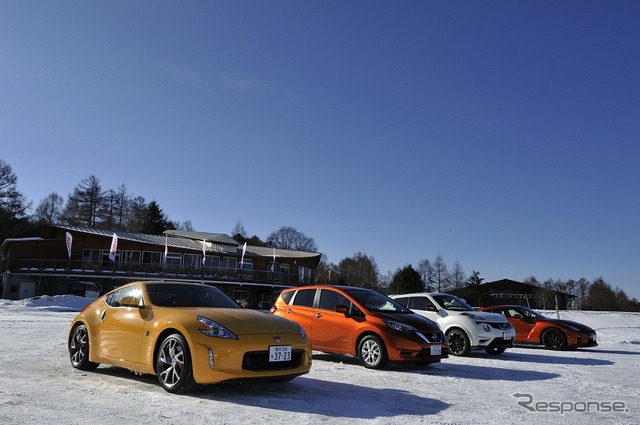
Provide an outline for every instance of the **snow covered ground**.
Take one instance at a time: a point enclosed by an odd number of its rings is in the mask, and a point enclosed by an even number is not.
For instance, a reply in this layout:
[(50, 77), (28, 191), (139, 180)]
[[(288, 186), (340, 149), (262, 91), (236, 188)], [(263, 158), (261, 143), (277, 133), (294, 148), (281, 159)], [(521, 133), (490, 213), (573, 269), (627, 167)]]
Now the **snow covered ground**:
[(536, 349), (513, 348), (497, 358), (478, 351), (468, 358), (451, 357), (441, 363), (426, 367), (394, 366), (382, 371), (367, 370), (349, 358), (337, 358), (316, 352), (311, 372), (286, 384), (223, 384), (208, 386), (188, 395), (173, 395), (163, 391), (153, 375), (139, 376), (118, 368), (103, 366), (92, 372), (82, 372), (72, 369), (67, 355), (66, 340), (70, 321), (86, 301), (73, 295), (17, 301), (0, 300), (0, 423), (5, 424), (199, 424), (209, 423), (226, 424), (463, 424), (519, 423), (524, 424), (640, 424), (640, 314), (596, 312), (561, 312), (561, 317), (582, 322), (598, 331), (599, 347), (565, 352)]

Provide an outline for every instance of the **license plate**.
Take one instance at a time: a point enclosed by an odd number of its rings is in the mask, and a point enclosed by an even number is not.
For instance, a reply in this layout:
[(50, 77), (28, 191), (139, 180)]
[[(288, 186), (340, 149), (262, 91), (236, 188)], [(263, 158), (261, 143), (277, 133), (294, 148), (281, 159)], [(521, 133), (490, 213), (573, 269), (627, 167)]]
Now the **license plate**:
[(511, 334), (506, 332), (504, 333), (503, 334), (503, 339), (507, 340), (511, 340), (512, 338)]
[(435, 345), (430, 347), (430, 355), (433, 356), (438, 356), (442, 355), (442, 349), (441, 345)]
[(291, 360), (291, 346), (269, 346), (269, 362), (282, 362)]

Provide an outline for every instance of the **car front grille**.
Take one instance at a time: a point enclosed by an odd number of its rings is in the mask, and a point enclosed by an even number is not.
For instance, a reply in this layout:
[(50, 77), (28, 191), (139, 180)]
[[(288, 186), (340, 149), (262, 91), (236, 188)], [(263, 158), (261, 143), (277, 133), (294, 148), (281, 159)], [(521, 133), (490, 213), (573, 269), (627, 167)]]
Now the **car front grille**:
[(291, 360), (279, 362), (269, 362), (269, 351), (249, 352), (245, 353), (243, 357), (243, 361), (242, 365), (243, 369), (254, 371), (275, 370), (291, 369), (296, 368), (300, 365), (304, 350), (292, 350)]
[(508, 322), (504, 323), (497, 323), (493, 322), (488, 324), (495, 329), (503, 330), (507, 330), (510, 329), (510, 325)]

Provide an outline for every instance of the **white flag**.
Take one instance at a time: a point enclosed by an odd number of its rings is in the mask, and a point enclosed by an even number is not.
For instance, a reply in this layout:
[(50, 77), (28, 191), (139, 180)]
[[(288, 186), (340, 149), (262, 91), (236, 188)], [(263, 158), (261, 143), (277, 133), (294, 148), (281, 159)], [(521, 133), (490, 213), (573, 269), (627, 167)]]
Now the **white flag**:
[(117, 248), (118, 238), (116, 234), (114, 232), (112, 239), (111, 247), (109, 253), (109, 258), (111, 261), (115, 261)]
[(241, 259), (240, 265), (240, 269), (242, 269), (244, 260), (244, 258), (246, 250), (246, 241), (243, 246), (242, 254)]
[(273, 260), (270, 266), (270, 271), (273, 272), (274, 272), (275, 268), (276, 255), (275, 252), (275, 247), (273, 247)]
[(68, 253), (69, 258), (70, 260), (71, 254), (73, 237), (69, 232), (66, 232), (66, 245)]
[(202, 263), (204, 266), (205, 262), (206, 250), (205, 239), (203, 239), (202, 244), (202, 252), (203, 254)]
[(169, 236), (165, 235), (165, 247), (164, 254), (165, 260), (168, 253), (168, 237)]

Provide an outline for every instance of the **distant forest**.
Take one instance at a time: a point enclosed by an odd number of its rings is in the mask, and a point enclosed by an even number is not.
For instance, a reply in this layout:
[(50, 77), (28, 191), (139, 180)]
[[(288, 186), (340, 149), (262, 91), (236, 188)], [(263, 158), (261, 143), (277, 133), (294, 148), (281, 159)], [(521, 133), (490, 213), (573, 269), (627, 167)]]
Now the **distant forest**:
[[(94, 174), (81, 180), (66, 198), (55, 192), (50, 193), (35, 206), (18, 190), (17, 177), (8, 163), (0, 158), (0, 242), (10, 237), (17, 237), (31, 228), (43, 224), (55, 224), (79, 226), (108, 230), (160, 234), (169, 229), (195, 231), (190, 221), (171, 221), (156, 201), (147, 202), (144, 197), (131, 194), (124, 183), (115, 189), (103, 189), (99, 179)], [(331, 264), (324, 253), (316, 272), (317, 283), (343, 284), (374, 289), (384, 293), (394, 292), (449, 291), (483, 283), (478, 271), (467, 274), (460, 263), (456, 261), (450, 269), (440, 255), (433, 260), (421, 259), (416, 266), (406, 265), (384, 275), (379, 272), (375, 258), (360, 252)], [(600, 277), (590, 281), (583, 278), (565, 281), (549, 279), (541, 282), (531, 275), (525, 282), (536, 285), (542, 289), (557, 290), (576, 296), (574, 308), (605, 311), (640, 311), (640, 303), (636, 298), (630, 299), (624, 291), (613, 286)], [(250, 237), (239, 220), (230, 233), (238, 242), (256, 246), (264, 246), (320, 253), (314, 239), (291, 227), (285, 226), (273, 232), (263, 240), (257, 234)]]

